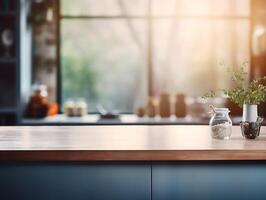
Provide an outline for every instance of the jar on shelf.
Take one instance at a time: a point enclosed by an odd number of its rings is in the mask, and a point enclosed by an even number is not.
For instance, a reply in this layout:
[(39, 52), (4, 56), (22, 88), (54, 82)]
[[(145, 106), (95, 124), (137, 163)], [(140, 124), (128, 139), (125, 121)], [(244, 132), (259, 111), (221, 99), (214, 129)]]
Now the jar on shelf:
[(81, 98), (75, 100), (71, 99), (68, 99), (64, 104), (64, 114), (69, 117), (83, 117), (87, 115), (88, 107), (86, 102), (85, 99)]
[(68, 99), (64, 104), (64, 114), (69, 117), (74, 117), (75, 115), (75, 104), (74, 100), (70, 99)]
[(211, 119), (209, 125), (210, 125), (211, 133), (212, 138), (217, 139), (229, 139), (231, 135), (232, 129), (232, 121), (229, 116), (229, 112), (230, 112), (228, 108), (215, 108), (213, 111), (213, 115)]
[(153, 118), (156, 116), (157, 112), (157, 106), (154, 98), (153, 97), (149, 97), (146, 109), (146, 113), (148, 117)]
[(76, 107), (75, 115), (79, 117), (82, 117), (87, 115), (87, 107), (88, 107), (86, 102), (85, 99), (81, 98), (79, 98), (76, 102), (75, 108)]
[(181, 117), (179, 118), (186, 117), (187, 110), (186, 109), (185, 95), (183, 94), (177, 94), (176, 96), (175, 109), (175, 113), (176, 117)]
[(146, 107), (138, 107), (136, 111), (136, 115), (139, 117), (141, 117), (141, 118), (145, 116), (145, 111), (146, 113), (145, 108)]
[(32, 88), (32, 92), (28, 105), (27, 112), (27, 116), (31, 118), (42, 118), (47, 116), (49, 108), (48, 97), (47, 86), (45, 85), (38, 84), (34, 84)]
[(160, 97), (159, 106), (159, 115), (163, 118), (167, 118), (171, 116), (171, 108), (170, 95), (167, 93), (161, 93)]

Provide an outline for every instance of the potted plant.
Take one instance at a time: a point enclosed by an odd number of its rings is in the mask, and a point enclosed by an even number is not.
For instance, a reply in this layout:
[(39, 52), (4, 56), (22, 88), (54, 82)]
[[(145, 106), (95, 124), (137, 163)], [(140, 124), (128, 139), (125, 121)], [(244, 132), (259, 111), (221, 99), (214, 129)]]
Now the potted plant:
[[(246, 64), (248, 63), (244, 63), (239, 69), (229, 71), (231, 75), (231, 79), (233, 83), (233, 87), (229, 89), (222, 89), (221, 91), (225, 97), (236, 104), (240, 107), (243, 108), (243, 112), (241, 126), (242, 132), (244, 137), (251, 139), (256, 138), (259, 134), (260, 126), (262, 118), (258, 117), (258, 105), (266, 100), (266, 76), (262, 77), (252, 80), (247, 83), (248, 78), (248, 74), (246, 70)], [(204, 98), (212, 98), (216, 96), (216, 92), (212, 90), (202, 97)]]

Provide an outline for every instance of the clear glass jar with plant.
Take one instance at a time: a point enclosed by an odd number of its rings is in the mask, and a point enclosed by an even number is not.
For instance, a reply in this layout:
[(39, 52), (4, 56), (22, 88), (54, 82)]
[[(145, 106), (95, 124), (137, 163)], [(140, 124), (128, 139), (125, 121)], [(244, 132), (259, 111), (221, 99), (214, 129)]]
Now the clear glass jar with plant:
[[(248, 63), (246, 62), (238, 69), (228, 71), (231, 75), (231, 79), (233, 83), (233, 87), (229, 89), (221, 89), (223, 96), (239, 106), (239, 107), (243, 108), (242, 122), (240, 123), (242, 134), (245, 138), (250, 139), (254, 139), (258, 137), (260, 132), (261, 123), (263, 120), (263, 118), (258, 117), (258, 105), (266, 100), (266, 76), (262, 77), (249, 81), (249, 79), (247, 71), (247, 67)], [(202, 97), (206, 99), (216, 97), (217, 95), (215, 91), (211, 90)]]

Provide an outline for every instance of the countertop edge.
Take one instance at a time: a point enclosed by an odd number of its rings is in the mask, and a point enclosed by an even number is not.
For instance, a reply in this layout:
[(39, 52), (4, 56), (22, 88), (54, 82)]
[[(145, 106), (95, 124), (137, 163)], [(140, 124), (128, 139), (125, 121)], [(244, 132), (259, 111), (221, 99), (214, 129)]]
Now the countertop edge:
[(217, 161), (221, 160), (225, 161), (242, 160), (266, 160), (266, 150), (0, 150), (0, 162), (7, 161)]

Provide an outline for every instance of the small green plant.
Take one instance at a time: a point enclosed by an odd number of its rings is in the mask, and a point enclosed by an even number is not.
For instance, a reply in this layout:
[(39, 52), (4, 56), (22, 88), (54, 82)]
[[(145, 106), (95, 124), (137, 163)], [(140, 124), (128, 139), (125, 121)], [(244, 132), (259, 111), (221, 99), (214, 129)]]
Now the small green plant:
[[(234, 87), (231, 89), (223, 89), (221, 90), (225, 97), (236, 104), (240, 107), (241, 107), (245, 104), (256, 105), (258, 105), (266, 100), (266, 76), (252, 80), (249, 83), (246, 87), (245, 82), (248, 78), (248, 74), (246, 70), (246, 67), (247, 63), (243, 63), (240, 69), (235, 70), (231, 70), (227, 71), (231, 74), (231, 79), (234, 83)], [(201, 97), (205, 99), (216, 97), (216, 92), (212, 90)]]

